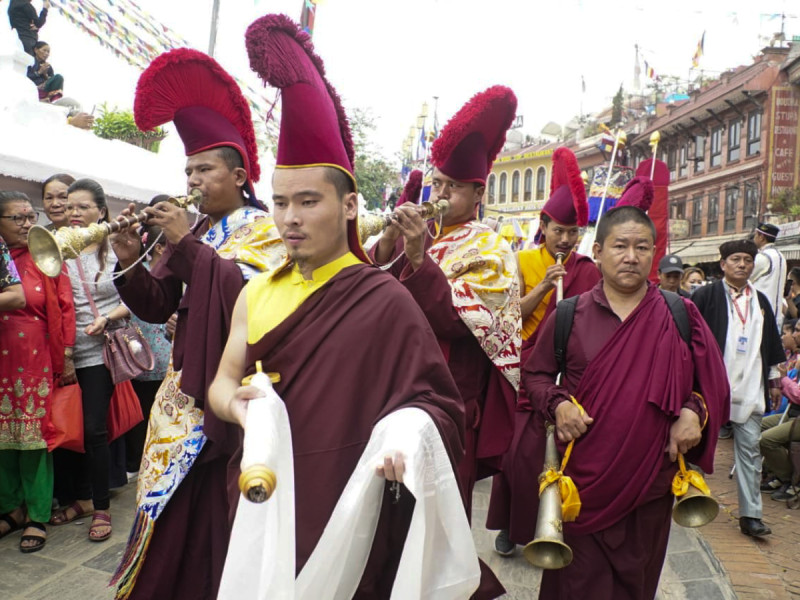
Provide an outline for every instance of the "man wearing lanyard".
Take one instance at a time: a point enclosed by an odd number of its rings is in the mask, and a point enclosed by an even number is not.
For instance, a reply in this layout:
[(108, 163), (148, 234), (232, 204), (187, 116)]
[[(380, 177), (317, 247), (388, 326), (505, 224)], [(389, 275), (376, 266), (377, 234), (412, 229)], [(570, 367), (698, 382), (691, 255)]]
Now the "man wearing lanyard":
[(762, 509), (760, 493), (761, 459), (759, 444), (761, 419), (765, 409), (771, 405), (775, 408), (781, 399), (779, 371), (775, 367), (785, 359), (773, 312), (769, 300), (749, 282), (758, 249), (754, 242), (747, 240), (725, 242), (720, 247), (720, 265), (724, 275), (723, 280), (696, 290), (692, 299), (707, 322), (723, 353), (731, 390), (731, 404), (730, 419), (733, 427), (739, 510), (740, 530), (746, 535), (763, 536), (772, 532), (762, 521)]

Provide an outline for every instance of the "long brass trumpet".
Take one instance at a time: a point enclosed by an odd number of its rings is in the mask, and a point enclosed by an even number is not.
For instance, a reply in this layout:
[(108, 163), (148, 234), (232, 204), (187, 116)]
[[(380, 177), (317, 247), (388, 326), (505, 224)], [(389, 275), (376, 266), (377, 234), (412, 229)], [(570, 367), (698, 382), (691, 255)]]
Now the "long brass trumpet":
[[(369, 237), (379, 234), (391, 224), (393, 216), (392, 214), (382, 214), (366, 213), (358, 216), (358, 220), (359, 236), (362, 242), (366, 241)], [(446, 214), (449, 209), (450, 205), (449, 201), (442, 199), (432, 202), (428, 201), (424, 202), (417, 206), (422, 217), (426, 220), (433, 219)]]
[[(571, 549), (563, 540), (562, 502), (557, 484), (550, 484), (541, 492), (534, 539), (523, 548), (523, 555), (530, 564), (545, 569), (560, 569), (572, 563), (573, 553)], [(545, 457), (542, 476), (550, 469), (559, 469), (560, 461), (555, 441), (554, 426), (549, 424), (547, 430), (545, 453)]]
[[(77, 258), (85, 248), (93, 244), (101, 242), (111, 234), (128, 228), (133, 225), (146, 222), (148, 214), (142, 210), (139, 214), (126, 217), (124, 221), (113, 221), (106, 223), (93, 223), (86, 227), (72, 228), (64, 227), (53, 233), (49, 231), (44, 227), (36, 225), (31, 228), (28, 234), (28, 247), (36, 266), (41, 272), (50, 277), (56, 277), (61, 271), (64, 260)], [(198, 205), (202, 200), (202, 192), (194, 187), (187, 196), (180, 196), (169, 198), (169, 202), (181, 208), (187, 208), (191, 205)]]

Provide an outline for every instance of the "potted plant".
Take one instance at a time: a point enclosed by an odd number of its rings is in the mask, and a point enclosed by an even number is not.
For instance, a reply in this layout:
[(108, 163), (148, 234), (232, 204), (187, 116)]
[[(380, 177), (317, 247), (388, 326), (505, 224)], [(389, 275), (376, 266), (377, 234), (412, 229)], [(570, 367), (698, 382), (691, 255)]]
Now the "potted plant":
[(133, 114), (130, 110), (109, 109), (104, 103), (100, 108), (100, 115), (95, 119), (93, 130), (97, 136), (106, 139), (117, 139), (153, 152), (158, 152), (159, 145), (166, 135), (166, 131), (160, 127), (148, 132), (143, 132), (136, 126)]

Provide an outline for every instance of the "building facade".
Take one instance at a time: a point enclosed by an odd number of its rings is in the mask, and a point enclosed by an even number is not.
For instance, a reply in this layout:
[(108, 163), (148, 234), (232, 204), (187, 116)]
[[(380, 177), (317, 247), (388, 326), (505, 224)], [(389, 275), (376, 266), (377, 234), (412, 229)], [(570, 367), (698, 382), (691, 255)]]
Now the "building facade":
[(716, 262), (720, 243), (750, 234), (759, 220), (771, 218), (771, 206), (800, 184), (797, 125), (800, 118), (800, 84), (790, 76), (790, 68), (797, 57), (789, 48), (765, 48), (753, 63), (722, 74), (720, 78), (691, 93), (689, 100), (669, 107), (666, 114), (652, 121), (631, 144), (633, 166), (652, 155), (648, 139), (657, 130), (662, 137), (656, 153), (669, 167), (671, 181), (669, 189), (671, 226), (670, 251), (683, 257), (685, 263)]
[(552, 170), (551, 161), (554, 150), (558, 147), (557, 142), (528, 146), (518, 150), (501, 153), (495, 161), (487, 181), (487, 187), (484, 199), (484, 215), (496, 218), (502, 217), (536, 218), (548, 197)]

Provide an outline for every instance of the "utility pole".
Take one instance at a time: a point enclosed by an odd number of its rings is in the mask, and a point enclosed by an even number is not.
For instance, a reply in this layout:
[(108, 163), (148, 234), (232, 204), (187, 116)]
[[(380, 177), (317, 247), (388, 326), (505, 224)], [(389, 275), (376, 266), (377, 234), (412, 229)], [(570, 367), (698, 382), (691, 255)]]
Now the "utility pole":
[(210, 32), (208, 53), (212, 58), (214, 55), (216, 42), (217, 26), (218, 18), (219, 14), (220, 0), (213, 0)]

